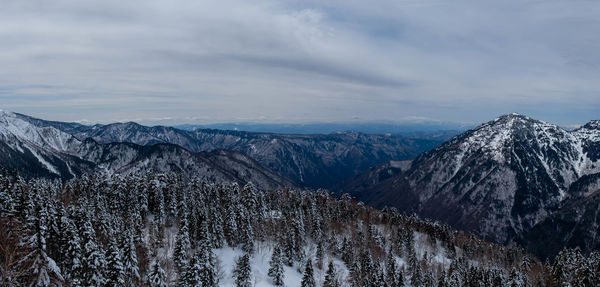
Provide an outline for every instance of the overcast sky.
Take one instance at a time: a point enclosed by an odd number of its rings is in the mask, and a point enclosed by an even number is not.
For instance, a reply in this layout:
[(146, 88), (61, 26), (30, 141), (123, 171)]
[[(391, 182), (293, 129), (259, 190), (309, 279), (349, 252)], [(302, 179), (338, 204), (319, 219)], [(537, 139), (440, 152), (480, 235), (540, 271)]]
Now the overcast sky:
[(351, 121), (401, 121), (425, 119), (472, 123), (487, 121), (501, 114), (517, 112), (562, 125), (580, 124), (600, 117), (600, 1), (557, 1), (495, 0), (458, 1), (398, 0), (393, 1), (335, 0), (302, 1), (224, 0), (213, 1), (183, 0), (155, 1), (150, 0), (46, 1), (0, 0), (0, 108), (55, 120), (105, 122), (133, 120), (145, 123), (280, 122)]

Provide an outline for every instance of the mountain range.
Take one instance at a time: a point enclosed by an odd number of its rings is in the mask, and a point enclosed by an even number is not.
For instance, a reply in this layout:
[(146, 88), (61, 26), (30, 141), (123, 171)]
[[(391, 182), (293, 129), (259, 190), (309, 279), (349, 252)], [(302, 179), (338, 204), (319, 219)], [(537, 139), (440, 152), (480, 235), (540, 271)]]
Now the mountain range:
[[(557, 126), (517, 114), (508, 114), (483, 124), (452, 139), (408, 162), (391, 162), (375, 167), (337, 186), (335, 190), (348, 192), (364, 202), (378, 207), (393, 206), (404, 212), (417, 214), (423, 217), (441, 220), (461, 229), (479, 234), (490, 240), (503, 243), (515, 242), (520, 243), (542, 257), (556, 254), (565, 246), (579, 246), (588, 251), (599, 248), (597, 211), (599, 206), (600, 176), (600, 121), (592, 121), (576, 130), (568, 131)], [(540, 245), (540, 241), (554, 243)]]
[(24, 177), (43, 177), (69, 179), (88, 172), (104, 172), (125, 174), (143, 171), (168, 172), (177, 172), (187, 177), (202, 176), (210, 180), (231, 181), (242, 183), (250, 182), (267, 189), (294, 185), (291, 181), (266, 168), (240, 152), (223, 150), (196, 153), (172, 144), (160, 144), (143, 146), (131, 143), (120, 142), (101, 144), (90, 138), (81, 140), (54, 127), (61, 124), (44, 125), (40, 120), (35, 121), (14, 113), (2, 111), (0, 115), (0, 167), (9, 170), (16, 170)]
[(132, 122), (90, 126), (73, 123), (46, 121), (15, 113), (16, 117), (39, 127), (50, 127), (71, 135), (81, 141), (90, 138), (101, 144), (125, 142), (146, 146), (162, 143), (175, 144), (193, 152), (203, 152), (223, 149), (241, 152), (268, 168), (291, 180), (296, 185), (317, 188), (330, 187), (344, 179), (349, 178), (371, 167), (391, 160), (412, 158), (424, 151), (434, 147), (444, 140), (440, 138), (432, 139), (418, 139), (389, 134), (366, 134), (355, 132), (341, 132), (329, 134), (280, 134), (208, 129), (183, 130), (172, 127), (159, 126), (149, 127)]

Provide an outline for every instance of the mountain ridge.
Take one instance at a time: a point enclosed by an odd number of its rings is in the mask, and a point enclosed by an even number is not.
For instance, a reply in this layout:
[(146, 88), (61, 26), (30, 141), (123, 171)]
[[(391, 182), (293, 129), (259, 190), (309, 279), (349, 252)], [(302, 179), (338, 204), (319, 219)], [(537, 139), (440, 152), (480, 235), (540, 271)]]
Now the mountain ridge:
[(151, 145), (159, 143), (169, 143), (176, 144), (194, 152), (209, 151), (219, 149), (235, 150), (245, 154), (267, 167), (292, 180), (296, 184), (315, 188), (330, 187), (371, 167), (389, 160), (402, 160), (412, 158), (422, 152), (434, 147), (443, 140), (415, 139), (393, 135), (377, 134), (373, 135), (354, 132), (309, 135), (303, 134), (281, 134), (209, 129), (199, 129), (188, 131), (162, 126), (147, 127), (133, 122), (89, 126), (45, 121), (24, 115), (18, 115), (23, 119), (40, 126), (52, 126), (71, 134), (81, 140), (90, 137), (99, 143), (122, 142), (130, 142), (142, 145)]
[(212, 180), (227, 181), (236, 181), (242, 183), (251, 182), (268, 189), (294, 185), (290, 180), (280, 176), (239, 152), (220, 150), (211, 152), (195, 153), (177, 145), (161, 143), (154, 145), (144, 146), (131, 143), (113, 143), (101, 144), (90, 138), (80, 140), (74, 136), (54, 128), (56, 124), (69, 125), (57, 122), (48, 123), (40, 122), (36, 125), (11, 112), (1, 112), (0, 117), (0, 149), (3, 153), (0, 157), (0, 167), (10, 170), (16, 170), (26, 177), (44, 177), (68, 179), (90, 172), (106, 171), (112, 173), (130, 173), (138, 171), (178, 172), (187, 177), (204, 176)]

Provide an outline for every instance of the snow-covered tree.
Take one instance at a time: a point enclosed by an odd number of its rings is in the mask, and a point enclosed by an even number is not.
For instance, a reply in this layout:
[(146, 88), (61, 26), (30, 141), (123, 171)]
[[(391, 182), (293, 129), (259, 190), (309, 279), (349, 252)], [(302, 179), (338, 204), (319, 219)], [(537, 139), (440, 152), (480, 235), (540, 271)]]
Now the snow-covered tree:
[[(152, 265), (150, 273), (148, 273), (148, 284), (152, 287), (164, 287), (168, 286), (168, 283), (166, 274), (164, 270), (161, 265), (159, 260), (155, 260), (153, 264)], [(112, 285), (115, 286), (117, 285)]]
[(307, 260), (306, 262), (304, 271), (301, 283), (301, 287), (316, 287), (316, 285), (314, 277), (314, 272), (312, 264), (312, 260)]
[(283, 264), (283, 260), (281, 252), (279, 245), (276, 245), (273, 250), (273, 251), (270, 262), (269, 263), (270, 267), (268, 271), (268, 275), (273, 279), (274, 284), (278, 286), (282, 286), (283, 284), (284, 272)]
[(46, 244), (48, 214), (44, 202), (37, 204), (34, 208), (34, 212), (28, 215), (26, 219), (26, 227), (27, 233), (24, 242), (21, 244), (26, 247), (28, 252), (23, 258), (20, 263), (27, 272), (27, 276), (25, 279), (27, 286), (62, 286), (64, 281), (60, 269), (54, 260), (47, 255)]
[(322, 286), (325, 287), (339, 287), (340, 285), (337, 278), (337, 273), (333, 264), (334, 263), (330, 261), (327, 269), (323, 284)]
[(252, 272), (250, 262), (250, 258), (249, 254), (244, 254), (237, 259), (235, 268), (233, 271), (233, 273), (237, 287), (248, 287), (252, 286), (251, 275)]
[(140, 276), (139, 265), (137, 257), (137, 253), (135, 245), (133, 236), (129, 230), (124, 233), (121, 243), (121, 249), (123, 253), (122, 259), (123, 263), (125, 278), (125, 286), (137, 286), (136, 282), (140, 280)]
[(187, 219), (185, 216), (181, 221), (180, 227), (177, 234), (176, 239), (176, 244), (174, 250), (173, 258), (176, 270), (181, 278), (184, 273), (189, 261), (188, 256), (191, 246), (189, 235)]
[(118, 246), (115, 238), (111, 238), (110, 244), (108, 250), (106, 257), (107, 261), (107, 284), (113, 286), (121, 286), (125, 285), (125, 275), (122, 257), (121, 251)]

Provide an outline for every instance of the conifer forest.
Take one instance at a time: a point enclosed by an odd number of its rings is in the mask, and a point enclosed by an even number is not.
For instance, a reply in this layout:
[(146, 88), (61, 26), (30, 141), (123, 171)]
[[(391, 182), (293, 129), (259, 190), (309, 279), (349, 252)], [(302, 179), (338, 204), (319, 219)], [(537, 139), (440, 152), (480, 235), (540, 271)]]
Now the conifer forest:
[(0, 277), (2, 286), (325, 286), (595, 286), (600, 283), (600, 254), (594, 252), (586, 257), (576, 249), (564, 249), (554, 261), (541, 262), (517, 247), (506, 247), (486, 242), (471, 234), (456, 231), (446, 225), (398, 213), (394, 208), (377, 210), (354, 200), (346, 194), (337, 196), (324, 190), (315, 191), (294, 189), (258, 190), (250, 183), (243, 186), (233, 183), (208, 182), (200, 178), (186, 180), (175, 174), (170, 174), (88, 175), (65, 182), (45, 179), (27, 180), (5, 171), (0, 177), (0, 211), (2, 227), (0, 231)]

